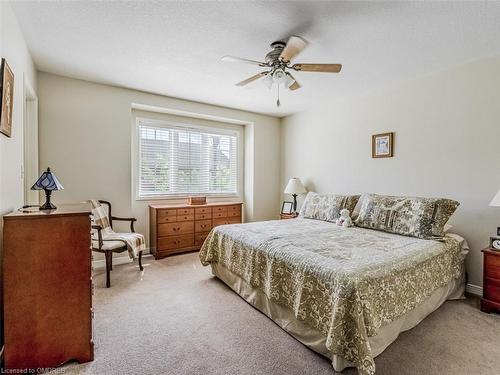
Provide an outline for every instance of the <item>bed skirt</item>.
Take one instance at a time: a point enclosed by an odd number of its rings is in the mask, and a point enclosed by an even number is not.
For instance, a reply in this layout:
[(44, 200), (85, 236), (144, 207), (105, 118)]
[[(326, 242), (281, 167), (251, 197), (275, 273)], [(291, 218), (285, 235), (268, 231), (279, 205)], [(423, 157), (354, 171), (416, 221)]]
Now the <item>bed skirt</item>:
[[(326, 346), (326, 337), (316, 330), (295, 317), (293, 311), (272, 301), (261, 291), (251, 286), (243, 279), (217, 263), (211, 263), (212, 273), (226, 284), (250, 304), (265, 314), (283, 329), (306, 346), (331, 360), (335, 371), (341, 371), (348, 367), (354, 367), (354, 365), (338, 355), (332, 357)], [(458, 279), (455, 279), (448, 284), (434, 291), (426, 301), (412, 310), (380, 329), (377, 335), (369, 338), (372, 354), (374, 358), (383, 352), (391, 343), (395, 341), (400, 333), (414, 327), (430, 314), (438, 308), (447, 300), (464, 298), (465, 285), (464, 281), (465, 275)]]

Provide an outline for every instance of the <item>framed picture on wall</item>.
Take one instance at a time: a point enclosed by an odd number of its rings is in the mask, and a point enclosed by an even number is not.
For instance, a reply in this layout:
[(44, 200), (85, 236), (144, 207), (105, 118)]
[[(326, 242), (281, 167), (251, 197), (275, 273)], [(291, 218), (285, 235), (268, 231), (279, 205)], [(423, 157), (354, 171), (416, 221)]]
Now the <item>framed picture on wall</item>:
[(293, 209), (293, 202), (285, 201), (284, 201), (282, 205), (281, 214), (291, 214)]
[(387, 133), (377, 134), (372, 136), (372, 158), (385, 158), (393, 156), (393, 146), (394, 132), (389, 132), (391, 133)]
[(0, 74), (0, 88), (1, 94), (0, 101), (0, 132), (4, 134), (8, 137), (11, 137), (12, 125), (12, 114), (14, 86), (14, 75), (12, 71), (4, 58), (1, 59)]

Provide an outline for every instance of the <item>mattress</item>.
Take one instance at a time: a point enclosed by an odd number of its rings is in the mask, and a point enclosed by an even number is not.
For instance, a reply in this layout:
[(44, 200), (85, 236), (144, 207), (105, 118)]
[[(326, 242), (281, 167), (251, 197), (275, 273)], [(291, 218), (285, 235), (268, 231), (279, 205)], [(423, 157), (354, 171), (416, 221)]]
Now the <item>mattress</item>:
[[(460, 283), (464, 272), (464, 258), (459, 239), (449, 236), (442, 241), (424, 240), (360, 228), (343, 228), (327, 222), (305, 219), (296, 219), (221, 226), (213, 229), (200, 251), (200, 259), (204, 265), (211, 264), (214, 273), (244, 297), (250, 290), (268, 300), (268, 307), (275, 310), (277, 306), (290, 314), (281, 325), (279, 316), (268, 313), (260, 304), (253, 304), (263, 311), (280, 325), (289, 327), (292, 321), (307, 328), (298, 332), (312, 333), (312, 339), (317, 343), (308, 346), (330, 358), (337, 369), (347, 365), (355, 365), (361, 374), (371, 374), (375, 372), (374, 357), (378, 354), (372, 344), (383, 328), (389, 326), (430, 299), (439, 288), (443, 291), (438, 299), (446, 299), (455, 283)], [(241, 280), (242, 288), (235, 288), (233, 276)]]

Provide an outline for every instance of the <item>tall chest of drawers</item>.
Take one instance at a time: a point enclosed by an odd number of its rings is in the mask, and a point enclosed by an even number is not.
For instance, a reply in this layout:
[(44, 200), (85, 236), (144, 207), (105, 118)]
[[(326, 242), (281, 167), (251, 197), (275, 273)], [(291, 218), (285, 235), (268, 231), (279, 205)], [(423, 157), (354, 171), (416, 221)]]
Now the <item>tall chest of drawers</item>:
[(3, 239), (3, 264), (5, 368), (11, 373), (36, 373), (37, 369), (56, 367), (70, 360), (85, 362), (93, 360), (92, 314), (91, 236), (90, 204), (64, 204), (51, 211), (15, 212), (4, 216)]
[(483, 250), (483, 297), (481, 300), (481, 310), (484, 312), (488, 312), (495, 311), (500, 312), (500, 251), (494, 250), (488, 248)]
[(212, 228), (219, 225), (241, 223), (242, 221), (242, 203), (210, 203), (203, 205), (182, 205), (154, 204), (149, 206), (150, 214), (150, 247), (155, 259), (159, 259), (169, 255), (197, 250), (199, 250), (208, 234)]

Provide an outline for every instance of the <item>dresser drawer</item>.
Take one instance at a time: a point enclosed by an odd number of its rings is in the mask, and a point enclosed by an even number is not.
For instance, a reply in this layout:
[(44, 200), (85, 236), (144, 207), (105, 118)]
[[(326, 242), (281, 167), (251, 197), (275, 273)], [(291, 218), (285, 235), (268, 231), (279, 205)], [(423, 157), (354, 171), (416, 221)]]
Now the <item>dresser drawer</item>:
[(208, 219), (210, 220), (204, 220), (196, 221), (195, 224), (195, 232), (207, 232), (211, 230), (212, 226), (212, 220)]
[(159, 209), (158, 208), (157, 213), (158, 218), (170, 216), (176, 216), (177, 214), (177, 210), (175, 209)]
[(484, 298), (485, 298), (492, 301), (499, 302), (500, 302), (500, 280), (497, 280), (486, 278), (484, 288)]
[(212, 208), (210, 207), (198, 207), (200, 208), (195, 208), (195, 215), (202, 214), (211, 214), (212, 210)]
[(183, 216), (190, 215), (194, 215), (194, 208), (184, 208), (182, 209), (177, 209), (177, 216)]
[(237, 213), (241, 212), (241, 205), (230, 205), (232, 206), (227, 206), (228, 212), (228, 213), (235, 212), (239, 212)]
[(486, 254), (485, 257), (486, 264), (485, 265), (485, 276), (488, 277), (500, 280), (500, 256), (488, 254)]
[(171, 216), (158, 216), (157, 221), (159, 223), (169, 223), (176, 222), (177, 220), (177, 216), (175, 215)]
[(228, 211), (227, 207), (213, 207), (212, 212), (213, 218), (218, 218), (227, 217)]
[(186, 222), (166, 223), (162, 224), (158, 224), (158, 237), (165, 236), (170, 236), (183, 234), (194, 233), (194, 221), (188, 221)]
[(231, 217), (239, 217), (241, 216), (241, 212), (239, 211), (234, 211), (228, 210), (228, 215), (226, 216)]
[(187, 221), (193, 221), (195, 215), (193, 214), (189, 215), (189, 214), (187, 215), (177, 215), (176, 217), (178, 222)]
[(191, 234), (187, 235), (182, 235), (174, 236), (159, 238), (158, 241), (158, 251), (164, 250), (168, 250), (180, 248), (186, 248), (194, 246), (194, 236)]
[(221, 218), (213, 219), (213, 225), (214, 227), (220, 225), (232, 224), (241, 223), (241, 221), (239, 217), (233, 217), (229, 218)]
[(202, 246), (209, 233), (210, 232), (203, 232), (199, 233), (196, 233), (195, 236), (195, 246), (200, 247)]
[(212, 217), (211, 209), (209, 212), (201, 213), (195, 213), (195, 220), (200, 220), (211, 219)]

